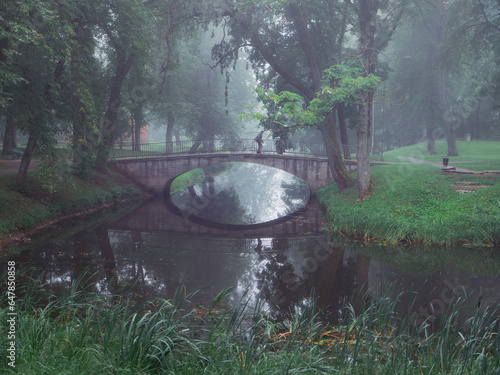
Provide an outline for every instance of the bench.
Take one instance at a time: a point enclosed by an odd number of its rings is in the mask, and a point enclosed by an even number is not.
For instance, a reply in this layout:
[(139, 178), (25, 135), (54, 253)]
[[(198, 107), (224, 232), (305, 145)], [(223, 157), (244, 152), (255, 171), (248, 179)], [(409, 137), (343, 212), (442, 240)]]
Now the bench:
[(21, 158), (24, 153), (24, 152), (18, 149), (12, 149), (12, 158), (15, 159)]

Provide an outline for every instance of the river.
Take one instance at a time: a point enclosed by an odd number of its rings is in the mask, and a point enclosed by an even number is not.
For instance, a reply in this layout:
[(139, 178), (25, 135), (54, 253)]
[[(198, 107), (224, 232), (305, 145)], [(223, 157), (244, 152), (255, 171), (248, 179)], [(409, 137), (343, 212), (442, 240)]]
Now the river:
[(267, 224), (234, 227), (206, 224), (172, 211), (170, 198), (158, 197), (143, 202), (135, 207), (126, 207), (112, 214), (106, 213), (55, 228), (37, 237), (17, 258), (18, 269), (34, 269), (36, 275), (56, 293), (60, 293), (76, 279), (83, 277), (93, 291), (105, 295), (124, 293), (137, 307), (147, 306), (147, 302), (159, 298), (169, 299), (179, 296), (191, 299), (194, 303), (209, 304), (219, 292), (228, 288), (232, 290), (225, 301), (228, 306), (233, 306), (248, 298), (255, 299), (258, 294), (267, 301), (265, 308), (271, 316), (284, 316), (309, 304), (313, 295), (318, 305), (336, 323), (342, 316), (342, 307), (348, 302), (353, 303), (352, 295), (369, 293), (370, 298), (381, 298), (389, 290), (393, 297), (401, 290), (412, 291), (413, 303), (402, 297), (401, 312), (410, 307), (422, 319), (438, 316), (458, 298), (467, 299), (465, 311), (473, 313), (474, 309), (496, 305), (500, 299), (500, 255), (490, 248), (440, 248), (391, 246), (333, 236), (326, 232), (318, 204), (314, 198), (296, 212)]

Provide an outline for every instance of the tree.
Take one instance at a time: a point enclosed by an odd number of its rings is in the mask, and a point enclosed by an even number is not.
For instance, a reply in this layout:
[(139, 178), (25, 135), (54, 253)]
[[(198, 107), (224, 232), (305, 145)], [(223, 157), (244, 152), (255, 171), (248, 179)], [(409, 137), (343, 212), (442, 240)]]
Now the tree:
[(19, 113), (16, 110), (14, 98), (23, 78), (22, 68), (18, 64), (20, 57), (20, 47), (30, 43), (37, 44), (40, 42), (40, 27), (50, 15), (50, 10), (48, 6), (42, 2), (35, 0), (17, 1), (4, 2), (0, 4), (0, 112), (6, 116), (6, 127), (3, 142), (3, 155), (10, 155), (13, 148), (16, 147), (15, 140), (16, 124)]
[[(357, 15), (357, 30), (359, 34), (359, 53), (361, 62), (363, 66), (363, 74), (365, 77), (375, 73), (378, 62), (379, 53), (386, 47), (396, 28), (403, 13), (403, 2), (398, 2), (374, 0), (346, 0)], [(358, 113), (357, 144), (358, 188), (359, 195), (358, 200), (362, 200), (371, 192), (372, 179), (370, 167), (371, 134), (372, 128), (372, 109), (375, 89), (361, 92)], [(378, 14), (381, 9), (386, 13), (385, 22), (381, 22)]]
[[(338, 25), (333, 22), (333, 17), (340, 18), (338, 14), (332, 11), (331, 4), (318, 1), (299, 3), (292, 1), (265, 1), (246, 1), (221, 10), (225, 26), (230, 29), (231, 38), (223, 39), (214, 49), (214, 54), (223, 68), (229, 67), (238, 57), (238, 53), (241, 48), (246, 49), (253, 66), (265, 89), (271, 86), (278, 92), (287, 86), (287, 91), (293, 91), (299, 94), (307, 101), (313, 100), (321, 87), (322, 71), (334, 62), (339, 46), (329, 50), (332, 45), (330, 41), (336, 40), (342, 28), (342, 21)], [(322, 133), (330, 164), (330, 170), (340, 190), (350, 186), (352, 178), (346, 170), (338, 140), (334, 115), (329, 114), (319, 127)]]
[(97, 20), (97, 25), (103, 32), (102, 36), (108, 44), (107, 56), (112, 62), (112, 80), (107, 102), (107, 106), (101, 128), (102, 139), (97, 156), (97, 164), (100, 169), (105, 170), (110, 150), (117, 137), (115, 126), (119, 109), (122, 103), (122, 87), (129, 72), (143, 48), (148, 48), (143, 38), (143, 28), (147, 23), (147, 9), (143, 3), (138, 0), (114, 0), (109, 8), (104, 8), (101, 18)]
[(63, 20), (58, 18), (58, 10), (52, 2), (30, 1), (26, 3), (9, 3), (4, 14), (8, 19), (7, 26), (1, 34), (8, 41), (3, 44), (2, 54), (7, 56), (3, 63), (11, 82), (2, 82), (2, 96), (9, 99), (8, 103), (4, 100), (6, 113), (10, 116), (15, 115), (18, 128), (30, 135), (21, 162), (17, 178), (18, 187), (23, 187), (28, 169), (34, 152), (38, 144), (53, 148), (54, 142), (54, 134), (59, 130), (59, 126), (54, 120), (53, 112), (62, 98), (58, 89), (64, 68), (64, 62), (67, 56), (68, 44), (66, 39), (60, 37), (68, 35), (68, 31), (63, 28)]
[(492, 118), (490, 84), (493, 80), (495, 65), (492, 52), (496, 47), (488, 30), (493, 31), (484, 20), (481, 10), (477, 2), (456, 0), (445, 4), (437, 1), (416, 1), (409, 7), (402, 26), (398, 30), (388, 53), (392, 71), (387, 85), (391, 93), (388, 101), (396, 104), (385, 108), (381, 121), (393, 129), (387, 139), (393, 138), (392, 143), (399, 146), (415, 143), (427, 136), (427, 152), (435, 154), (435, 138), (446, 136), (449, 156), (457, 155), (456, 136), (463, 136), (467, 133), (475, 137), (487, 137), (494, 122)]

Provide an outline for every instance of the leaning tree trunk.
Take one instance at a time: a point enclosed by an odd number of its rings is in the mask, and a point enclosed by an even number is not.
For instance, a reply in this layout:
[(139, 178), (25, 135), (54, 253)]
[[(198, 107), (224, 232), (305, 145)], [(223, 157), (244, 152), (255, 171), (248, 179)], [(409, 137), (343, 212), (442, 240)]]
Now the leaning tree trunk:
[(98, 151), (96, 163), (100, 171), (105, 171), (111, 150), (115, 140), (115, 125), (121, 103), (121, 93), (122, 85), (135, 60), (136, 49), (134, 48), (130, 55), (127, 55), (121, 51), (117, 51), (117, 59), (114, 76), (106, 111), (104, 121), (102, 128), (102, 134), (103, 138), (101, 146)]
[[(330, 170), (340, 192), (352, 184), (353, 179), (347, 170), (341, 155), (340, 149), (336, 132), (336, 124), (333, 116), (330, 112), (320, 126), (323, 137), (329, 163)], [(307, 6), (304, 2), (300, 4), (290, 4), (287, 9), (294, 21), (300, 43), (305, 55), (310, 71), (314, 89), (315, 92), (321, 92), (322, 76), (319, 60), (310, 37), (306, 20)]]
[[(26, 181), (27, 172), (28, 172), (32, 157), (33, 152), (37, 146), (38, 140), (38, 136), (35, 131), (30, 131), (30, 132), (27, 144), (24, 153), (22, 157), (20, 166), (18, 171), (17, 180), (17, 184), (19, 188), (23, 187)], [(36, 122), (39, 123), (39, 119), (35, 119)]]
[(325, 147), (327, 154), (330, 169), (332, 176), (338, 187), (338, 190), (341, 191), (352, 185), (353, 179), (346, 168), (342, 158), (336, 132), (335, 122), (333, 117), (330, 113), (320, 127), (324, 141)]
[(188, 154), (195, 154), (202, 143), (202, 140), (199, 140), (199, 139), (195, 141), (188, 152)]

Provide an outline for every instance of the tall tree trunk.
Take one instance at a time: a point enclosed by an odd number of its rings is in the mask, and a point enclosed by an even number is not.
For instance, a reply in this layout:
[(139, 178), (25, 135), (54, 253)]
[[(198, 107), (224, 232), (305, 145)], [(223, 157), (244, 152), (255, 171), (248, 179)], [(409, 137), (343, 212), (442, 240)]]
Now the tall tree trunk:
[[(315, 50), (309, 35), (307, 23), (307, 6), (304, 2), (300, 4), (290, 4), (287, 9), (293, 19), (297, 30), (298, 38), (305, 55), (310, 71), (315, 93), (321, 91), (321, 83), (322, 75), (319, 61)], [(336, 124), (333, 116), (330, 113), (320, 127), (322, 133), (332, 175), (340, 191), (348, 187), (352, 182), (352, 178), (346, 168), (342, 158), (336, 132)]]
[[(173, 154), (173, 133), (175, 122), (175, 116), (172, 110), (169, 107), (167, 110), (167, 118), (166, 141), (166, 154)], [(167, 100), (170, 101), (171, 99), (171, 77), (167, 75), (165, 82), (165, 88)]]
[(427, 130), (427, 141), (428, 139), (427, 148), (427, 152), (432, 155), (436, 155), (435, 140), (435, 130), (434, 123), (432, 120), (432, 125), (429, 126)]
[(85, 40), (89, 38), (88, 31), (79, 26), (83, 19), (80, 18), (73, 21), (75, 35), (72, 42), (73, 47), (71, 51), (70, 66), (72, 94), (72, 114), (73, 136), (72, 144), (73, 148), (73, 165), (74, 169), (79, 176), (83, 178), (89, 177), (95, 166), (91, 165), (92, 139), (89, 139), (89, 134), (88, 129), (93, 126), (93, 118), (95, 110), (92, 100), (92, 95), (89, 90), (87, 81), (89, 73), (86, 60), (87, 46)]
[(101, 146), (98, 151), (97, 160), (98, 168), (102, 171), (106, 170), (107, 162), (109, 158), (110, 150), (114, 143), (115, 139), (115, 125), (121, 103), (121, 93), (122, 85), (136, 58), (136, 48), (134, 47), (132, 52), (127, 56), (123, 51), (117, 51), (117, 58), (114, 76), (107, 107), (102, 128), (103, 141)]
[[(372, 180), (370, 165), (372, 111), (374, 91), (364, 91), (360, 93), (360, 104), (358, 108), (357, 153), (356, 151), (358, 171), (358, 200), (363, 200), (371, 190)], [(363, 75), (366, 76), (374, 73), (377, 63), (377, 51), (375, 47), (376, 20), (379, 1), (369, 0), (360, 0), (358, 4), (358, 8), (357, 12), (360, 29), (360, 51), (362, 62), (364, 68)]]
[[(427, 107), (427, 116), (423, 116), (425, 120), (427, 117), (427, 127), (426, 127), (428, 143), (427, 147), (427, 151), (432, 155), (436, 155), (435, 141), (435, 137), (436, 123), (438, 114), (436, 110), (436, 101), (435, 95), (428, 95)], [(427, 50), (427, 62), (429, 69), (434, 69), (437, 65), (437, 57), (436, 50), (435, 46), (431, 44)], [(435, 78), (434, 74), (429, 74), (427, 83), (428, 87), (433, 87)]]
[(344, 159), (351, 160), (351, 154), (347, 130), (345, 111), (345, 103), (340, 103), (337, 108), (337, 113), (339, 124), (340, 135)]
[(11, 155), (13, 149), (17, 147), (15, 137), (15, 131), (16, 131), (13, 112), (7, 110), (6, 119), (6, 125), (3, 142), (3, 146), (2, 155), (7, 156)]
[(372, 92), (363, 92), (360, 96), (363, 103), (359, 106), (358, 113), (357, 145), (356, 157), (357, 161), (358, 187), (358, 200), (363, 200), (371, 190), (372, 178), (370, 167), (371, 129), (371, 112), (374, 93)]
[(133, 129), (135, 142), (133, 148), (134, 150), (139, 151), (140, 151), (141, 138), (141, 130), (144, 124), (143, 105), (144, 104), (141, 103), (137, 104), (133, 111)]
[[(31, 162), (33, 151), (36, 149), (40, 135), (40, 132), (43, 128), (43, 110), (39, 109), (33, 120), (33, 124), (30, 125), (29, 136), (27, 144), (22, 158), (17, 177), (17, 185), (21, 188), (23, 187), (26, 181), (26, 176)], [(57, 83), (64, 70), (64, 61), (59, 60), (54, 71), (54, 83)], [(44, 88), (44, 98), (47, 103), (51, 102), (50, 90), (51, 92), (52, 83), (48, 82)]]
[(458, 156), (458, 152), (456, 144), (456, 140), (455, 131), (451, 110), (446, 95), (446, 84), (444, 68), (443, 68), (441, 63), (438, 68), (438, 72), (437, 87), (439, 103), (445, 128), (448, 150), (447, 156)]
[[(18, 187), (22, 188), (26, 182), (26, 178), (27, 174), (31, 161), (33, 152), (37, 146), (38, 140), (38, 134), (37, 136), (38, 127), (34, 127), (35, 130), (30, 131), (28, 140), (21, 162), (18, 172), (17, 179), (17, 183)], [(39, 118), (34, 119), (38, 125), (41, 122)]]
[(167, 120), (166, 141), (166, 153), (168, 154), (172, 154), (173, 152), (173, 133), (175, 122), (175, 117), (172, 111), (169, 110), (167, 113)]

